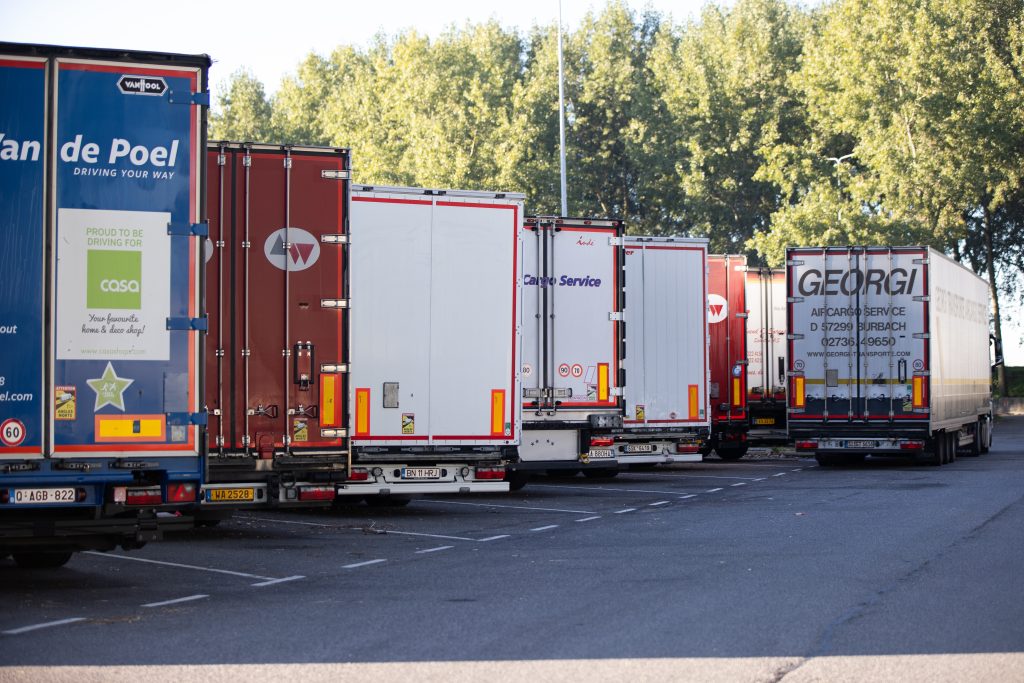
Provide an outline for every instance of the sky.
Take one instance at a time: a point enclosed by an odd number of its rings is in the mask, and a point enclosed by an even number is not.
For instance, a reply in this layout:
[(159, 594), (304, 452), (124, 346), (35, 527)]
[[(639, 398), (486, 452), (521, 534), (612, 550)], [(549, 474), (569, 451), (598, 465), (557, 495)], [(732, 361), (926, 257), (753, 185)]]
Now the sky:
[[(522, 29), (558, 22), (558, 0), (375, 0), (367, 3), (348, 0), (304, 0), (262, 5), (257, 2), (230, 0), (173, 0), (162, 2), (147, 0), (0, 0), (0, 40), (94, 47), (209, 54), (213, 60), (210, 77), (213, 97), (234, 71), (247, 67), (273, 94), (284, 75), (290, 74), (310, 51), (325, 55), (341, 44), (367, 46), (378, 33), (393, 36), (411, 27), (434, 38), (451, 25), (497, 20), (502, 26)], [(627, 5), (638, 12), (648, 7), (681, 23), (698, 16), (706, 0), (627, 0)], [(1008, 305), (1006, 310), (1015, 320), (1004, 321), (1003, 334), (1007, 364), (1024, 366), (1024, 309)], [(589, 11), (600, 11), (606, 0), (562, 0), (563, 25), (572, 30)], [(716, 4), (731, 5), (733, 0), (716, 0)]]

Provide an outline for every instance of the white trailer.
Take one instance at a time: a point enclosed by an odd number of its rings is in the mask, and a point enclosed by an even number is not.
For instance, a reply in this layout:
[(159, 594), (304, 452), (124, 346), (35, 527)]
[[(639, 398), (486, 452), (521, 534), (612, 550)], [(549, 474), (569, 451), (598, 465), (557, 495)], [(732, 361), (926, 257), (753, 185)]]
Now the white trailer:
[(845, 248), (792, 248), (787, 251), (789, 374), (789, 433), (799, 451), (813, 452), (823, 465), (881, 454), (918, 456), (937, 466), (953, 461), (958, 453), (975, 456), (988, 450), (992, 432), (987, 284), (974, 273), (935, 250), (925, 247), (853, 247)]
[(623, 277), (622, 221), (550, 217), (528, 217), (523, 228), (523, 392), (522, 396), (523, 438), (518, 461), (509, 468), (514, 488), (521, 486), (530, 471), (561, 470), (581, 470), (592, 475), (610, 475), (618, 471), (613, 433), (621, 432), (623, 417), (622, 339)]
[(748, 441), (764, 443), (786, 441), (786, 304), (785, 270), (760, 267), (747, 267), (745, 283), (747, 314), (747, 404), (749, 419)]
[(619, 465), (701, 461), (700, 447), (709, 437), (711, 418), (708, 387), (709, 365), (707, 302), (707, 240), (670, 237), (625, 237), (625, 304), (624, 312), (626, 348), (624, 363), (626, 379), (624, 433), (615, 437), (615, 451)]
[(348, 480), (338, 486), (338, 496), (361, 496), (508, 491), (504, 465), (515, 458), (521, 435), (520, 396), (521, 235), (523, 196), (518, 194), (364, 186), (353, 188), (351, 212), (351, 301), (351, 381), (351, 460)]

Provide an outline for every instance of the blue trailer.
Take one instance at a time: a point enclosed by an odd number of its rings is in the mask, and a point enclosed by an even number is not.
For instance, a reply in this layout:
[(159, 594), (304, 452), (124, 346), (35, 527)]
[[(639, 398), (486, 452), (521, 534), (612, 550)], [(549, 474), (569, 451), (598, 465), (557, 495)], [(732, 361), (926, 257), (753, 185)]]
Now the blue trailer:
[(202, 481), (205, 441), (201, 351), (205, 326), (202, 256), (205, 227), (205, 147), (209, 57), (0, 43), (0, 269), (0, 557), (11, 555), (22, 566), (60, 566), (77, 550), (135, 548), (171, 529), (188, 527)]

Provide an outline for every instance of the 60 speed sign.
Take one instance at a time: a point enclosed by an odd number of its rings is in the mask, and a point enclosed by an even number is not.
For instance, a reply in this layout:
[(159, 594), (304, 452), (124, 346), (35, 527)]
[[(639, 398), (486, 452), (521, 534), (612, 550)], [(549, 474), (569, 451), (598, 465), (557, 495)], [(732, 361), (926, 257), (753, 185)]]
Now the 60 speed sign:
[(10, 418), (0, 423), (0, 443), (8, 447), (14, 447), (18, 446), (24, 441), (26, 434), (26, 430), (24, 424), (18, 419)]

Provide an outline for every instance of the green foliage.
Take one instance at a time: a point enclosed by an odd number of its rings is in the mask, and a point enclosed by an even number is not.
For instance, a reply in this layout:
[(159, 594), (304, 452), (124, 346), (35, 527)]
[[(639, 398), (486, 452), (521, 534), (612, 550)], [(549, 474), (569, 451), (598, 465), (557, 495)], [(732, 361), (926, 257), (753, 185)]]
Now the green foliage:
[(232, 74), (226, 86), (226, 92), (218, 97), (219, 111), (215, 112), (211, 118), (209, 136), (210, 140), (225, 140), (261, 142), (277, 137), (271, 121), (272, 107), (266, 96), (263, 84), (248, 71), (243, 69)]

